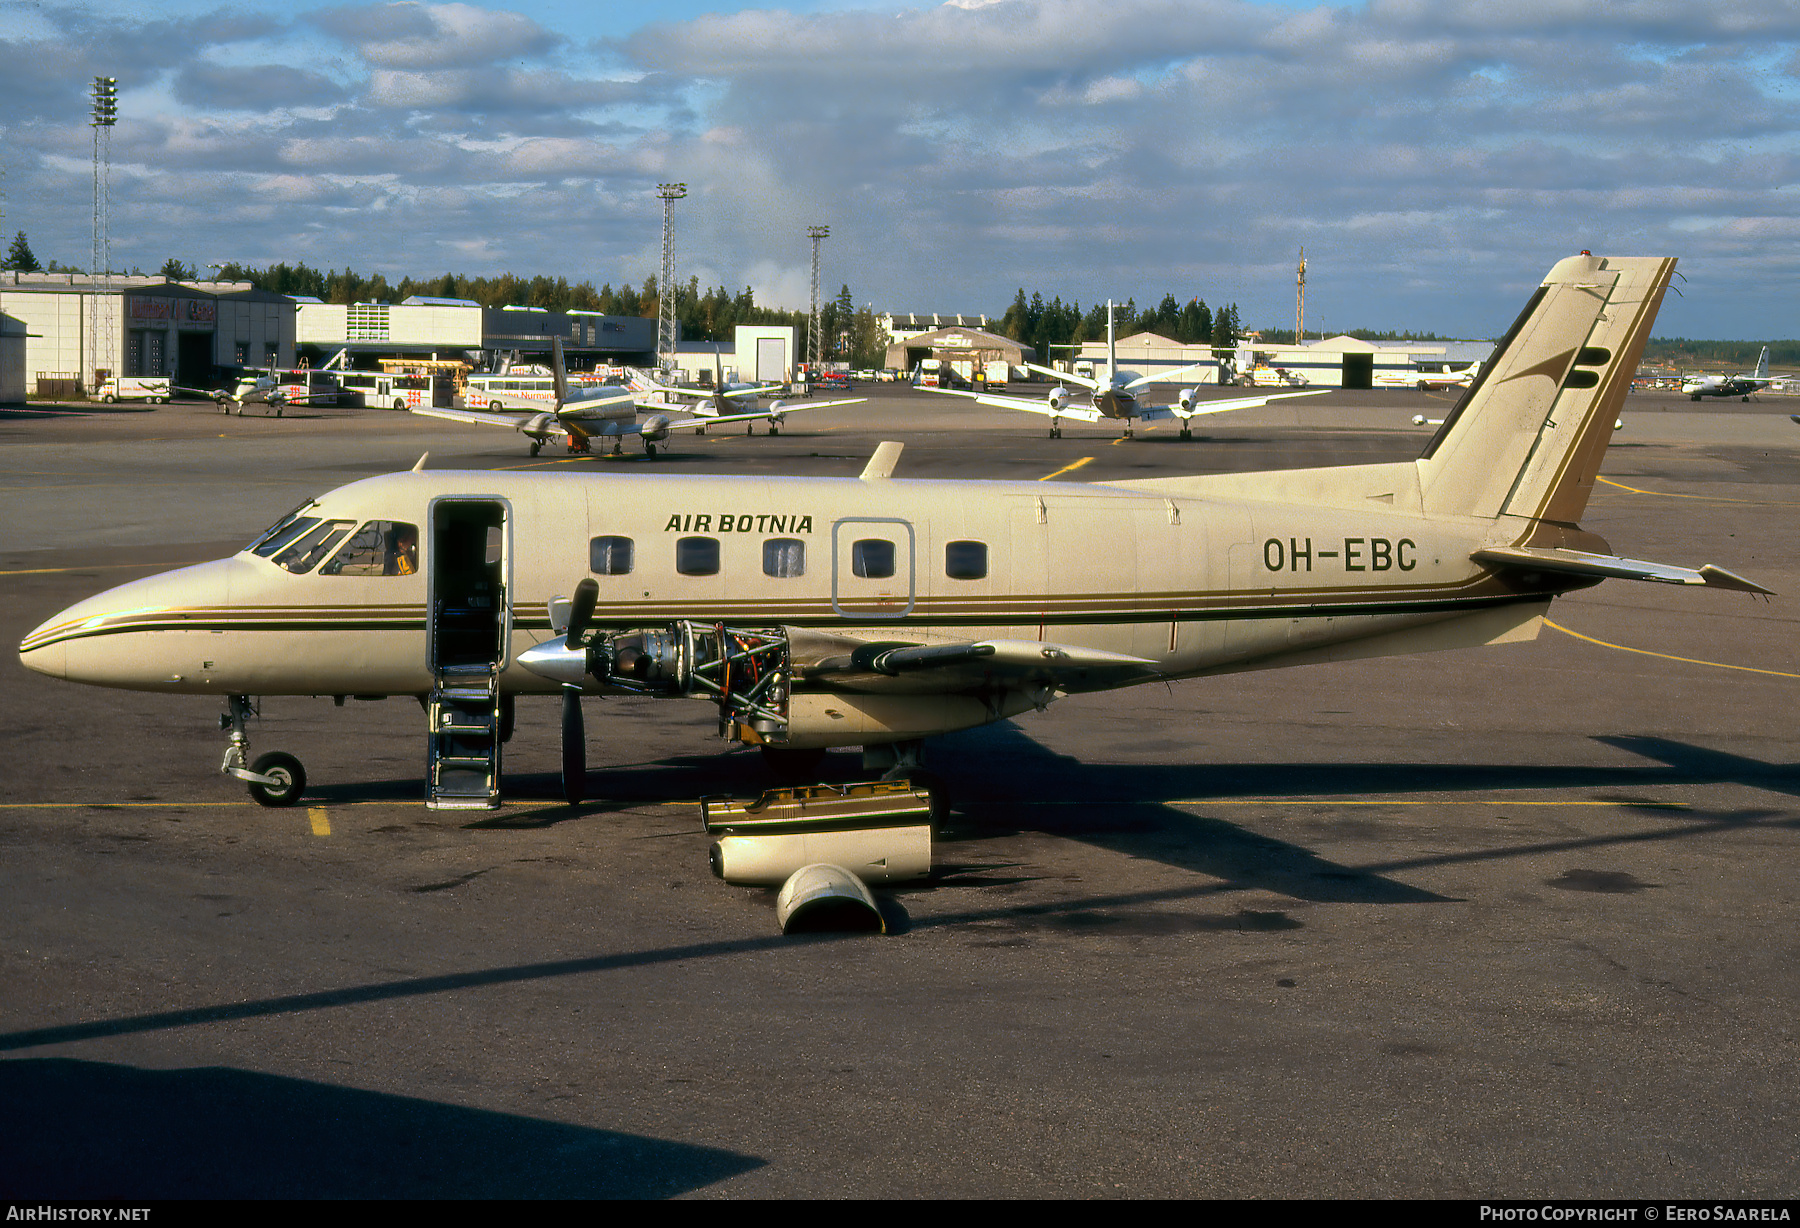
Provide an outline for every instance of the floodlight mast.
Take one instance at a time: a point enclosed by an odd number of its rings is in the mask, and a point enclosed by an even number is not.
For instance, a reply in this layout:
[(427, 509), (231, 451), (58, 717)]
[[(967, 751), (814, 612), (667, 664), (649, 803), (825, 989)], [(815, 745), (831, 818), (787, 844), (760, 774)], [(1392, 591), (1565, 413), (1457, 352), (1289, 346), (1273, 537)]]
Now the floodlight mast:
[(114, 350), (110, 344), (111, 325), (109, 205), (110, 187), (110, 133), (117, 120), (117, 83), (115, 78), (95, 76), (90, 86), (91, 102), (90, 124), (93, 129), (93, 202), (92, 247), (89, 274), (89, 343), (91, 348), (87, 386), (94, 393), (102, 381), (100, 363)]
[(1299, 250), (1299, 263), (1297, 269), (1297, 290), (1295, 344), (1300, 345), (1305, 343), (1304, 316), (1304, 305), (1306, 278), (1306, 261), (1303, 245)]
[(678, 326), (675, 309), (676, 297), (674, 250), (673, 203), (687, 195), (687, 185), (683, 183), (664, 183), (657, 186), (657, 193), (663, 204), (662, 255), (658, 286), (659, 305), (657, 355), (659, 367), (666, 373), (672, 373), (677, 366)]
[(829, 236), (829, 225), (808, 226), (807, 233), (811, 243), (810, 315), (808, 331), (808, 378), (815, 377), (824, 360), (820, 322), (820, 263), (821, 241)]

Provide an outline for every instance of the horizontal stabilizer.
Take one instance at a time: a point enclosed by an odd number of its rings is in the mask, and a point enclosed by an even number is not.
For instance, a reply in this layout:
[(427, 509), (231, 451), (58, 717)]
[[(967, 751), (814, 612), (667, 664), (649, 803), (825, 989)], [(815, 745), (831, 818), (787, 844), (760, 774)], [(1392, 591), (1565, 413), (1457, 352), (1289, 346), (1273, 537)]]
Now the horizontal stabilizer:
[(1706, 586), (1739, 591), (1772, 595), (1773, 591), (1726, 570), (1709, 564), (1697, 570), (1669, 565), (1573, 550), (1520, 547), (1488, 547), (1473, 552), (1470, 557), (1474, 561), (1508, 568), (1607, 578), (1620, 578), (1662, 583)]

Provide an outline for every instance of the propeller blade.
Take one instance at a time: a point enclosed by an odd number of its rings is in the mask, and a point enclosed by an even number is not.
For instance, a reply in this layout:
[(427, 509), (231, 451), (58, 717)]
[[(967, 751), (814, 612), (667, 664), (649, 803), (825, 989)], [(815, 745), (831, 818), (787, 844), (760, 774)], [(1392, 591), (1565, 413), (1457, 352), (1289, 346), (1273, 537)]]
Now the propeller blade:
[(580, 688), (565, 684), (562, 693), (562, 774), (564, 797), (571, 806), (583, 801), (585, 790), (585, 737)]
[(579, 582), (575, 589), (571, 604), (565, 646), (571, 650), (579, 648), (597, 602), (598, 590), (597, 582), (590, 577)]

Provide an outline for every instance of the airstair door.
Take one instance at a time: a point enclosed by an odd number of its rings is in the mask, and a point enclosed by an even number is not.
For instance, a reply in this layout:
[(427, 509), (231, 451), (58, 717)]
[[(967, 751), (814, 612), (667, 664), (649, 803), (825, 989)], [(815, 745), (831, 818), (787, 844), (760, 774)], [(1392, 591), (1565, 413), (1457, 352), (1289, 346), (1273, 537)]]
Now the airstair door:
[(489, 809), (499, 806), (502, 734), (500, 676), (506, 666), (510, 631), (508, 509), (503, 500), (440, 499), (432, 503), (428, 560), (429, 618), (427, 649), (434, 681), (429, 703), (427, 803), (431, 809)]

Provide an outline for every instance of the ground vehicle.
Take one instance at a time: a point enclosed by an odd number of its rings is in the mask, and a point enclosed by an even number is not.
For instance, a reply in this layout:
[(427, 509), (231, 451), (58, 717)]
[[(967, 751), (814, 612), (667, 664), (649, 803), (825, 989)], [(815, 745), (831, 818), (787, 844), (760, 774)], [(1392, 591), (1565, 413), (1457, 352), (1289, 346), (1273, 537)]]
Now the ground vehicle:
[(168, 403), (171, 390), (171, 381), (167, 376), (159, 377), (114, 377), (102, 387), (99, 399), (108, 404), (124, 400), (143, 400), (153, 403)]

